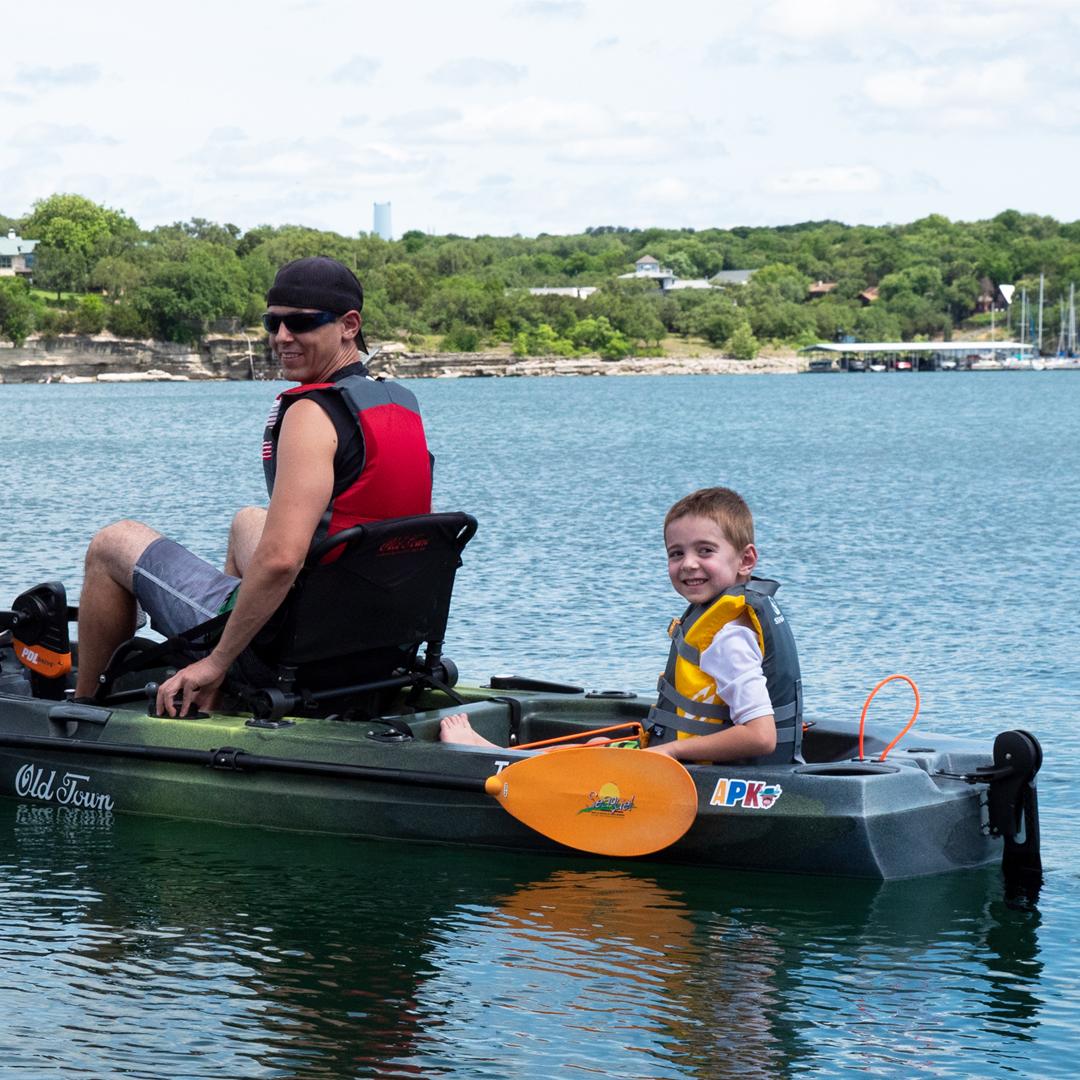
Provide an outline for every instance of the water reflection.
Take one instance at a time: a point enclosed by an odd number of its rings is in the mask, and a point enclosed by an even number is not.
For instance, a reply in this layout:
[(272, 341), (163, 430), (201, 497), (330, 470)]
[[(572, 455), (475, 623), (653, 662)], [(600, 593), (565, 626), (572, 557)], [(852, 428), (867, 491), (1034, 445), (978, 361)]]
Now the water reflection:
[(579, 1072), (630, 1077), (766, 1077), (805, 1071), (834, 1075), (864, 1070), (945, 1071), (960, 1043), (1007, 1068), (1022, 1069), (1045, 1008), (1038, 909), (1009, 906), (995, 870), (885, 886), (671, 867), (411, 848), (99, 815), (6, 804), (0, 895), (6, 913), (5, 1050), (17, 1067), (57, 1057), (91, 1075), (105, 1075), (122, 1053), (135, 1075), (234, 1076), (550, 1076)]

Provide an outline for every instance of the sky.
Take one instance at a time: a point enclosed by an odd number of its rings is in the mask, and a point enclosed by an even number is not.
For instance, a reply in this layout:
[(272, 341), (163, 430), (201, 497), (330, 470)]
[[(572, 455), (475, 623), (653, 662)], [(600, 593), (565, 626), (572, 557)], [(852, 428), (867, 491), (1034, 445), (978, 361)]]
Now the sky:
[(390, 201), (394, 237), (409, 229), (466, 235), (569, 234), (594, 226), (724, 228), (832, 219), (851, 224), (905, 223), (932, 213), (970, 222), (1012, 209), (1076, 221), (1080, 165), (1080, 4), (1075, 0), (711, 0), (492, 0), (364, 2), (360, 0), (190, 0), (179, 6), (132, 0), (54, 0), (49, 5), (4, 4), (5, 63), (0, 71), (0, 214), (17, 217), (50, 193), (75, 192), (130, 215), (144, 228), (200, 217), (242, 228), (293, 223), (352, 235), (373, 229), (373, 203)]

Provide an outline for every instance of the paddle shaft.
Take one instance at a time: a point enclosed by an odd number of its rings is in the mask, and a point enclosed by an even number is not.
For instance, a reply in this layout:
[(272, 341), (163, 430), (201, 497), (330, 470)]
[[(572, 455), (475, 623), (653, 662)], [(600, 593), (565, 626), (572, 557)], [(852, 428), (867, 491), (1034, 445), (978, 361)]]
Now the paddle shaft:
[(565, 846), (602, 855), (636, 856), (661, 850), (676, 842), (691, 826), (698, 810), (695, 784), (684, 768), (672, 759), (642, 751), (624, 751), (595, 747), (558, 748), (516, 761), (496, 775), (483, 778), (433, 774), (406, 770), (262, 756), (232, 747), (204, 750), (97, 742), (32, 735), (0, 734), (0, 746), (75, 756), (81, 755), (173, 763), (238, 772), (266, 771), (311, 777), (393, 784), (484, 793), (492, 797), (510, 815), (534, 831)]
[(208, 767), (224, 771), (248, 772), (265, 771), (341, 779), (365, 780), (444, 789), (485, 792), (486, 778), (441, 775), (417, 771), (273, 757), (253, 754), (232, 747), (204, 750), (105, 743), (27, 735), (0, 734), (0, 746), (68, 754), (133, 759)]

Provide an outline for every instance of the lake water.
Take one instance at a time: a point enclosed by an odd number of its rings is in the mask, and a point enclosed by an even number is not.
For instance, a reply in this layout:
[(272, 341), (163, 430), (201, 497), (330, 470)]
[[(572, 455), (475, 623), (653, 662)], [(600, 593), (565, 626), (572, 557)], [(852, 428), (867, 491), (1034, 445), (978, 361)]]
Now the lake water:
[[(1046, 880), (1037, 898), (1006, 898), (996, 869), (887, 885), (582, 859), (492, 855), (107, 816), (57, 817), (46, 809), (0, 799), (0, 1077), (482, 1077), (1073, 1076), (1080, 1072), (1076, 795), (1069, 762), (1080, 747), (1079, 378), (1068, 372), (416, 381), (435, 455), (437, 508), (470, 510), (481, 523), (459, 576), (447, 647), (468, 683), (511, 670), (604, 688), (648, 688), (666, 657), (665, 624), (681, 607), (667, 580), (660, 524), (671, 501), (700, 485), (727, 483), (745, 494), (756, 514), (761, 573), (776, 577), (799, 643), (809, 714), (857, 719), (867, 693), (882, 676), (903, 671), (920, 685), (923, 729), (986, 737), (1014, 725), (1036, 732), (1047, 754), (1039, 781)], [(83, 548), (98, 525), (125, 515), (142, 519), (218, 561), (233, 509), (262, 499), (259, 436), (275, 383), (0, 386), (4, 495), (0, 604), (36, 581), (59, 577), (77, 600)], [(900, 729), (911, 707), (897, 683), (874, 714)]]

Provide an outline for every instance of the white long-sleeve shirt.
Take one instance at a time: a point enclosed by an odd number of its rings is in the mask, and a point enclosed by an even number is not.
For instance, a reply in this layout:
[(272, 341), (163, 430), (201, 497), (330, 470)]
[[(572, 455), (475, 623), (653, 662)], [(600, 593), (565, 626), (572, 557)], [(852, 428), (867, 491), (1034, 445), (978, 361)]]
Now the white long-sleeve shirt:
[(773, 714), (773, 709), (762, 668), (763, 658), (756, 633), (744, 615), (723, 626), (700, 656), (700, 668), (715, 680), (719, 696), (728, 705), (733, 723), (742, 724), (759, 716)]

